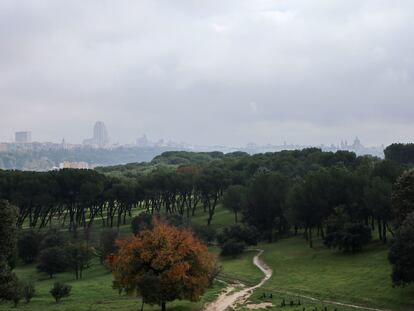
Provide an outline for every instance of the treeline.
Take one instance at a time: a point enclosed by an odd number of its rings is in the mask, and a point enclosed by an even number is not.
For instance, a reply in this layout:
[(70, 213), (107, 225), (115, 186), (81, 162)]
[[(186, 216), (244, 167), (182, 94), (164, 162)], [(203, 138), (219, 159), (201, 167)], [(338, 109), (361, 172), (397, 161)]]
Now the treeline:
[[(26, 224), (30, 227), (44, 227), (53, 223), (59, 223), (75, 232), (79, 227), (88, 229), (97, 218), (106, 226), (118, 226), (126, 222), (126, 218), (131, 216), (134, 208), (144, 209), (153, 214), (177, 214), (190, 218), (200, 207), (208, 216), (207, 224), (211, 224), (217, 205), (221, 202), (226, 191), (236, 193), (224, 203), (236, 213), (240, 212), (247, 223), (257, 227), (263, 236), (270, 240), (277, 236), (281, 236), (292, 230), (304, 229), (311, 245), (313, 230), (317, 230), (317, 234), (325, 235), (327, 221), (332, 215), (341, 214), (344, 221), (348, 218), (378, 228), (380, 237), (386, 242), (390, 218), (390, 200), (392, 185), (406, 167), (396, 162), (367, 156), (357, 157), (354, 153), (343, 151), (332, 153), (312, 148), (299, 151), (286, 151), (249, 156), (243, 153), (236, 153), (224, 156), (219, 153), (209, 156), (187, 153), (186, 160), (197, 159), (193, 165), (172, 166), (154, 165), (151, 170), (133, 175), (125, 173), (116, 178), (90, 170), (65, 170), (45, 172), (0, 171), (0, 197), (19, 207), (18, 226)], [(158, 159), (173, 159), (186, 153), (170, 153), (162, 155)], [(230, 202), (240, 201), (239, 207)], [(231, 186), (239, 186), (235, 192)]]

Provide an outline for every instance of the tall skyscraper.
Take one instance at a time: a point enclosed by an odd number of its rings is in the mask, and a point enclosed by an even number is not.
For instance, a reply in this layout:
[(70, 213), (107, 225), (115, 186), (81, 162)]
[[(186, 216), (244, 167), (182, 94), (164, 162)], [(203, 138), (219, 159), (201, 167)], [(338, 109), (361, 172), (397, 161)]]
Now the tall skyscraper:
[(97, 121), (94, 126), (93, 132), (93, 136), (91, 139), (87, 139), (82, 142), (86, 145), (90, 145), (102, 148), (106, 146), (109, 142), (109, 138), (108, 133), (106, 127), (104, 123), (100, 121)]
[(105, 124), (103, 122), (99, 121), (95, 123), (94, 128), (94, 133), (93, 137), (99, 147), (102, 147), (106, 145), (109, 141), (109, 139)]
[(30, 143), (31, 141), (31, 132), (27, 131), (18, 131), (20, 132), (15, 132), (15, 142), (18, 143)]

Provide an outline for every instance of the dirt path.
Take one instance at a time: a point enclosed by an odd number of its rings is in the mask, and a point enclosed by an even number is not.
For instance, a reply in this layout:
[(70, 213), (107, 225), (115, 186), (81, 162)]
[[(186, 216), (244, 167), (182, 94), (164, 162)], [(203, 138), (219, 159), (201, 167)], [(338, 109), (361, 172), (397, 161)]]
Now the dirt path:
[(264, 250), (258, 250), (258, 254), (254, 256), (253, 261), (254, 265), (258, 267), (265, 275), (261, 282), (251, 287), (245, 288), (243, 284), (235, 284), (229, 285), (225, 291), (219, 295), (217, 299), (205, 307), (203, 311), (223, 311), (231, 307), (235, 307), (236, 305), (244, 303), (252, 294), (254, 290), (262, 286), (272, 275), (272, 270), (259, 258), (263, 251)]

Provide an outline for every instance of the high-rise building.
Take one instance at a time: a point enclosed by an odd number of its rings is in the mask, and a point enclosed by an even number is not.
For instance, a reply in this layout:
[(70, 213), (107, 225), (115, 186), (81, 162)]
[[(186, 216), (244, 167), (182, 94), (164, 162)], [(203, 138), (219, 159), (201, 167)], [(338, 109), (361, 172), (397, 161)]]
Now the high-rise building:
[(93, 137), (89, 139), (84, 140), (83, 144), (88, 145), (90, 145), (102, 148), (106, 146), (109, 142), (109, 138), (108, 133), (106, 129), (106, 127), (104, 123), (100, 121), (97, 121), (94, 126), (93, 133)]
[(31, 132), (27, 131), (18, 131), (20, 132), (15, 132), (15, 142), (18, 143), (30, 143), (31, 141)]
[(93, 137), (99, 147), (102, 147), (106, 145), (109, 141), (109, 139), (107, 131), (104, 123), (100, 121), (99, 121), (95, 123), (94, 128), (94, 133)]

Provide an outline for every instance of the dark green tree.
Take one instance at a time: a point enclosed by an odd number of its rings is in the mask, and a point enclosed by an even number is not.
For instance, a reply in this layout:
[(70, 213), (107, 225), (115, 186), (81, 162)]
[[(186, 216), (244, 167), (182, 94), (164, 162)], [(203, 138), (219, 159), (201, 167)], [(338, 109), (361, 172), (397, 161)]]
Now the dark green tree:
[(19, 234), (18, 241), (17, 246), (18, 244), (18, 253), (20, 258), (27, 264), (34, 262), (39, 253), (41, 240), (42, 240), (42, 235), (33, 230), (27, 230), (29, 231), (24, 231)]
[(116, 240), (117, 240), (119, 235), (117, 230), (111, 228), (107, 228), (103, 230), (102, 230), (100, 234), (99, 246), (98, 249), (100, 261), (102, 263), (106, 260), (109, 255), (115, 253), (117, 250)]
[(55, 299), (56, 303), (59, 303), (61, 299), (69, 296), (72, 288), (71, 286), (66, 284), (62, 282), (55, 282), (50, 292), (54, 299)]
[(21, 297), (20, 284), (16, 276), (12, 271), (10, 266), (10, 262), (13, 258), (16, 251), (16, 231), (17, 209), (6, 201), (0, 199), (0, 218), (2, 222), (0, 229), (0, 300), (13, 300), (16, 306)]
[(392, 209), (394, 221), (395, 226), (398, 228), (406, 218), (408, 214), (414, 211), (414, 169), (406, 171), (399, 177), (394, 185), (392, 193)]
[(84, 270), (89, 268), (91, 264), (94, 254), (91, 248), (86, 245), (79, 243), (70, 243), (65, 247), (66, 263), (67, 268), (71, 270), (75, 273), (76, 279), (82, 279), (83, 273)]
[(54, 274), (65, 271), (67, 267), (67, 263), (66, 254), (64, 248), (55, 246), (54, 247), (50, 247), (42, 250), (39, 255), (37, 269), (38, 271), (47, 273), (51, 279)]
[(366, 225), (360, 222), (352, 220), (346, 213), (343, 208), (340, 207), (335, 209), (334, 214), (329, 217), (327, 221), (326, 234), (324, 241), (325, 245), (330, 248), (337, 248), (342, 251), (355, 253), (361, 250), (363, 246), (367, 244), (371, 239), (371, 235), (370, 228)]
[(238, 214), (241, 210), (245, 200), (245, 194), (246, 190), (244, 186), (238, 185), (232, 185), (227, 188), (223, 195), (223, 197), (222, 202), (224, 207), (234, 212), (235, 218), (235, 223), (239, 222), (238, 221)]
[(407, 217), (399, 228), (397, 232), (389, 253), (388, 258), (392, 266), (392, 281), (394, 286), (402, 286), (414, 282), (414, 211), (407, 216)]
[(284, 209), (288, 186), (288, 181), (281, 174), (264, 172), (255, 176), (247, 191), (246, 198), (246, 204), (244, 205), (243, 214), (245, 222), (257, 228), (270, 243), (273, 238), (273, 230), (278, 229), (280, 234), (286, 231), (286, 220), (284, 216)]

